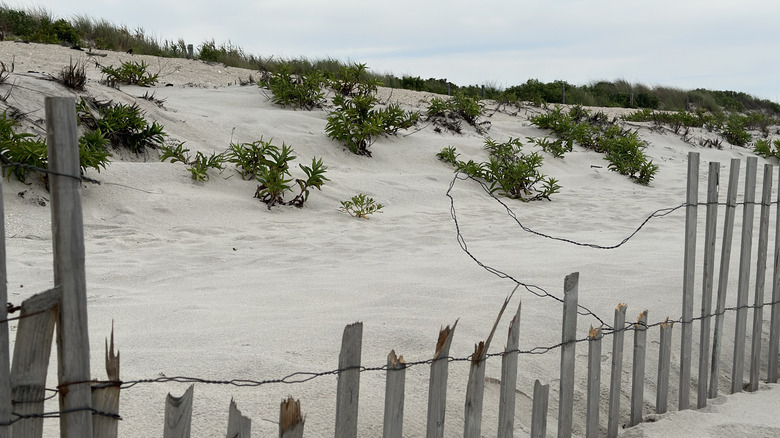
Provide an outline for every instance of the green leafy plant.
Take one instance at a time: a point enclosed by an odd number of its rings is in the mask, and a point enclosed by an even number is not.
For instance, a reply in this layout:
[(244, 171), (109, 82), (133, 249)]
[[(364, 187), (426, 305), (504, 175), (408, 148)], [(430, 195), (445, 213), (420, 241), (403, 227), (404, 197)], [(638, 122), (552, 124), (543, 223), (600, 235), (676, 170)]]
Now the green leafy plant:
[(430, 99), (426, 113), (426, 120), (432, 122), (436, 127), (435, 129), (438, 133), (443, 128), (456, 133), (461, 133), (461, 121), (465, 121), (476, 129), (480, 133), (486, 132), (489, 127), (489, 122), (484, 122), (480, 123), (478, 120), (484, 113), (484, 105), (476, 99), (457, 92), (452, 98), (446, 100), (436, 97)]
[(310, 188), (315, 188), (321, 191), (321, 186), (329, 179), (323, 175), (327, 169), (323, 164), (321, 159), (312, 158), (312, 166), (305, 166), (299, 163), (299, 166), (306, 175), (306, 179), (295, 179), (301, 191), (301, 192), (290, 201), (290, 204), (298, 207), (302, 207), (305, 201), (308, 199)]
[(281, 148), (273, 144), (272, 140), (266, 141), (261, 139), (254, 142), (237, 144), (232, 142), (225, 156), (227, 161), (233, 163), (241, 176), (244, 180), (255, 179), (259, 183), (254, 196), (267, 204), (269, 209), (273, 206), (286, 204), (302, 207), (307, 200), (312, 188), (320, 189), (325, 182), (330, 180), (325, 176), (327, 168), (323, 163), (322, 159), (312, 158), (312, 166), (298, 165), (307, 178), (296, 178), (295, 182), (301, 191), (288, 203), (284, 201), (284, 193), (293, 189), (291, 183), (293, 179), (290, 172), (290, 163), (296, 159), (293, 148), (283, 143)]
[[(48, 153), (45, 139), (32, 134), (15, 132), (19, 126), (18, 122), (3, 112), (0, 116), (0, 160), (3, 164), (12, 166), (2, 168), (2, 174), (10, 179), (11, 175), (21, 182), (26, 183), (27, 176), (36, 168), (46, 169), (48, 165)], [(78, 139), (79, 145), (80, 170), (82, 175), (88, 168), (93, 168), (99, 172), (101, 168), (105, 168), (109, 162), (109, 154), (106, 148), (106, 140), (99, 131), (86, 133)], [(48, 180), (45, 174), (41, 177), (48, 188)]]
[(382, 84), (378, 79), (369, 77), (366, 64), (355, 63), (347, 66), (342, 66), (335, 79), (331, 81), (331, 85), (340, 95), (348, 97), (365, 96), (376, 93), (378, 85)]
[(101, 72), (106, 76), (105, 82), (109, 85), (113, 87), (119, 84), (146, 86), (154, 86), (158, 81), (158, 74), (153, 74), (147, 71), (149, 65), (143, 61), (139, 62), (131, 61), (129, 62), (122, 62), (121, 66), (117, 68), (110, 66), (101, 68)]
[(342, 141), (353, 154), (371, 156), (370, 146), (376, 141), (379, 136), (396, 134), (399, 129), (407, 129), (417, 123), (419, 117), (417, 113), (404, 111), (397, 105), (391, 105), (384, 109), (376, 109), (377, 99), (372, 95), (358, 95), (351, 98), (346, 98), (340, 94), (332, 99), (337, 108), (328, 115), (325, 131), (331, 139)]
[(354, 217), (366, 219), (369, 219), (369, 215), (380, 211), (384, 206), (378, 203), (373, 198), (361, 193), (354, 196), (350, 199), (346, 201), (341, 201), (341, 206), (340, 210), (345, 212)]
[(160, 161), (164, 161), (168, 160), (172, 163), (180, 162), (187, 165), (192, 178), (199, 182), (204, 182), (209, 180), (208, 169), (223, 170), (226, 159), (223, 154), (214, 152), (209, 156), (204, 155), (201, 151), (197, 151), (194, 159), (189, 155), (189, 149), (185, 148), (183, 142), (173, 146), (169, 146), (165, 145), (161, 146), (162, 153), (160, 157)]
[(772, 157), (780, 159), (780, 139), (775, 139), (773, 142), (768, 139), (757, 139), (754, 146), (754, 151), (756, 154), (766, 158)]
[[(113, 145), (117, 147), (124, 147), (137, 154), (149, 149), (155, 149), (162, 146), (167, 135), (164, 131), (162, 126), (156, 122), (149, 124), (144, 117), (144, 114), (136, 103), (129, 105), (109, 102), (105, 103), (92, 100), (88, 103), (84, 98), (77, 103), (77, 113), (80, 123), (89, 130), (99, 130), (106, 139)], [(93, 110), (92, 106), (96, 107), (97, 115)]]
[(573, 141), (566, 141), (564, 144), (564, 140), (560, 138), (554, 141), (550, 140), (549, 137), (539, 138), (527, 137), (527, 140), (534, 143), (542, 148), (542, 150), (552, 155), (557, 158), (563, 158), (565, 153), (573, 151)]
[(508, 197), (521, 200), (525, 202), (530, 201), (544, 199), (550, 200), (550, 196), (559, 192), (561, 187), (555, 178), (545, 176), (540, 171), (543, 161), (543, 157), (537, 153), (526, 154), (522, 152), (522, 143), (517, 139), (511, 138), (506, 142), (500, 143), (490, 139), (486, 139), (485, 146), (489, 153), (489, 162), (458, 161), (455, 149), (450, 147), (444, 149), (437, 155), (441, 160), (453, 165), (458, 172), (462, 172), (472, 177), (486, 182), (491, 193), (498, 192)]
[(286, 64), (282, 64), (277, 72), (271, 74), (268, 80), (264, 84), (273, 92), (272, 103), (284, 106), (291, 106), (302, 109), (311, 110), (322, 105), (324, 101), (324, 93), (321, 88), (326, 81), (321, 71), (313, 71), (306, 75), (294, 75), (290, 66)]

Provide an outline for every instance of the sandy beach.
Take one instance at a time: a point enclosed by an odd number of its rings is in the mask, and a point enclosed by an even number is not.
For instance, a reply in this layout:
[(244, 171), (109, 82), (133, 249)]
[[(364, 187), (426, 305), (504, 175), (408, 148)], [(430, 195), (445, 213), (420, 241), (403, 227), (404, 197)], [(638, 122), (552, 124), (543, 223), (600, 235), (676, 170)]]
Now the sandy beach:
[[(184, 59), (167, 59), (108, 52), (97, 58), (66, 47), (0, 42), (0, 60), (15, 65), (0, 94), (10, 93), (0, 111), (13, 107), (25, 113), (24, 126), (30, 133), (45, 134), (43, 103), (45, 96), (84, 96), (140, 105), (148, 118), (163, 125), (170, 144), (181, 142), (194, 153), (224, 152), (231, 143), (272, 139), (295, 148), (294, 176), (302, 176), (298, 164), (321, 158), (330, 180), (318, 191), (314, 189), (304, 207), (281, 206), (270, 208), (253, 197), (258, 184), (243, 180), (231, 164), (221, 172), (211, 171), (209, 182), (195, 182), (182, 163), (160, 162), (156, 152), (115, 154), (106, 170), (86, 173), (103, 184), (83, 184), (83, 198), (92, 376), (105, 379), (103, 344), (114, 324), (123, 381), (181, 376), (212, 380), (274, 380), (299, 372), (321, 372), (337, 369), (342, 330), (348, 323), (363, 322), (362, 364), (381, 368), (392, 349), (411, 363), (432, 358), (439, 329), (458, 322), (449, 354), (464, 359), (487, 337), (501, 305), (517, 284), (481, 268), (459, 245), (458, 232), (473, 258), (518, 280), (561, 298), (565, 275), (580, 272), (579, 302), (597, 316), (579, 316), (577, 338), (586, 337), (589, 326), (611, 321), (616, 305), (626, 303), (629, 322), (645, 309), (651, 322), (681, 317), (685, 209), (652, 220), (625, 245), (610, 251), (577, 246), (527, 233), (474, 181), (454, 179), (453, 168), (437, 159), (436, 152), (453, 145), (465, 160), (487, 161), (483, 136), (468, 126), (462, 134), (438, 133), (425, 123), (373, 144), (371, 158), (354, 155), (324, 133), (328, 108), (306, 112), (274, 106), (268, 90), (240, 83), (258, 78), (258, 72)], [(750, 149), (727, 145), (719, 150), (688, 144), (670, 131), (651, 130), (651, 123), (624, 123), (649, 144), (645, 152), (660, 167), (656, 177), (647, 187), (609, 170), (602, 155), (577, 146), (561, 160), (544, 153), (543, 172), (558, 179), (562, 190), (550, 200), (525, 203), (501, 198), (524, 226), (551, 236), (606, 246), (618, 244), (655, 211), (685, 203), (687, 156), (692, 150), (701, 154), (700, 199), (705, 199), (707, 162), (721, 161), (721, 197), (725, 196), (729, 160), (755, 155)], [(252, 421), (253, 436), (277, 435), (279, 402), (289, 395), (301, 400), (307, 437), (334, 435), (336, 376), (328, 375), (297, 384), (272, 383), (254, 387), (196, 383), (192, 427), (193, 437), (224, 435), (231, 397)], [(658, 331), (649, 332), (644, 414), (650, 422), (620, 432), (622, 437), (767, 437), (780, 435), (780, 388), (764, 383), (757, 393), (718, 397), (704, 410), (654, 415)], [(4, 179), (9, 301), (15, 304), (52, 286), (51, 227), (48, 192), (36, 177), (27, 184)], [(182, 395), (188, 384), (171, 382), (140, 384), (122, 391), (120, 436), (145, 437), (162, 435), (165, 394)], [(555, 434), (560, 354), (556, 348), (546, 354), (520, 354), (517, 391), (516, 436), (528, 435), (534, 380), (551, 385), (548, 433)], [(507, 310), (513, 315), (522, 300), (520, 350), (560, 343), (561, 303), (519, 288)], [(543, 110), (532, 105), (504, 112), (487, 103), (488, 137), (502, 141), (549, 135), (527, 120)], [(385, 371), (361, 373), (359, 435), (381, 436)], [(429, 366), (407, 369), (404, 434), (410, 437), (424, 436)], [(106, 87), (97, 67), (144, 60), (161, 80), (155, 87)], [(450, 363), (445, 437), (461, 435), (469, 362)], [(501, 361), (495, 357), (487, 362), (482, 435), (495, 436)], [(580, 344), (576, 351), (575, 434), (584, 436), (587, 345)], [(87, 92), (78, 94), (54, 80), (70, 60), (87, 62)], [(339, 211), (341, 202), (362, 192), (385, 206), (366, 221)], [(425, 112), (430, 94), (380, 88), (380, 100)], [(677, 329), (673, 338), (670, 400), (677, 400), (680, 345)], [(602, 416), (606, 424), (610, 339), (605, 340), (602, 364)], [(725, 338), (720, 394), (730, 393), (731, 336)], [(499, 322), (489, 353), (503, 350), (511, 314)], [(624, 368), (621, 415), (627, 422), (631, 368)], [(58, 435), (57, 420), (47, 420), (45, 436)], [(695, 313), (700, 311), (701, 276), (697, 273)], [(726, 333), (734, 334), (734, 315), (725, 317)], [(602, 109), (611, 117), (629, 113), (630, 109)], [(56, 364), (49, 371), (50, 388), (56, 386)], [(625, 359), (630, 362), (632, 341), (627, 335)], [(730, 290), (736, 290), (737, 274), (730, 275)], [(140, 98), (148, 92), (163, 104)], [(733, 292), (726, 305), (736, 304)]]

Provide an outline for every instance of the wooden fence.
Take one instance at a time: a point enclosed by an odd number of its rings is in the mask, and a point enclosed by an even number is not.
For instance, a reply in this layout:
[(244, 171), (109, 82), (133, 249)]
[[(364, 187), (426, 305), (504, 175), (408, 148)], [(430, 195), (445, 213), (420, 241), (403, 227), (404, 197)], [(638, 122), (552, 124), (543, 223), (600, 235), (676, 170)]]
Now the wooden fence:
[[(63, 437), (116, 437), (120, 397), (119, 355), (114, 352), (113, 332), (106, 344), (107, 381), (96, 383), (90, 376), (82, 216), (74, 100), (69, 98), (47, 98), (45, 103), (48, 136), (55, 267), (54, 288), (29, 298), (22, 303), (11, 367), (7, 308), (0, 308), (0, 438), (42, 436), (46, 374), (56, 324), (57, 332), (60, 431)], [(576, 339), (579, 275), (575, 272), (564, 279), (557, 428), (558, 437), (572, 436), (575, 398), (575, 351), (578, 343), (588, 342), (585, 436), (595, 437), (605, 430), (608, 437), (615, 437), (622, 422), (632, 426), (643, 421), (645, 380), (656, 378), (656, 413), (668, 410), (673, 322), (648, 324), (648, 311), (641, 312), (636, 322), (626, 325), (626, 304), (619, 304), (615, 310), (613, 328), (591, 327), (587, 340)], [(736, 207), (740, 160), (731, 160), (715, 311), (712, 307), (714, 285), (719, 163), (709, 164), (701, 314), (693, 317), (698, 203), (699, 155), (690, 153), (687, 195), (678, 410), (690, 409), (691, 387), (697, 388), (696, 406), (700, 408), (718, 394), (731, 245)], [(743, 391), (748, 308), (753, 308), (753, 327), (747, 389), (757, 391), (762, 347), (768, 350), (767, 382), (777, 382), (780, 323), (780, 213), (776, 221), (769, 346), (761, 345), (773, 167), (765, 164), (761, 202), (754, 305), (748, 306), (757, 158), (747, 158), (737, 299), (732, 376), (732, 392)], [(363, 325), (358, 322), (345, 327), (338, 364), (335, 436), (341, 438), (357, 437)], [(430, 364), (426, 437), (444, 437), (450, 347), (458, 321), (440, 331)], [(516, 416), (515, 399), (517, 381), (520, 305), (510, 323), (502, 359), (497, 433), (499, 437), (514, 437)], [(487, 339), (477, 344), (471, 358), (464, 410), (463, 437), (481, 437), (485, 369), (489, 348), (499, 322), (510, 301), (506, 300)], [(392, 350), (387, 357), (383, 437), (403, 437), (406, 362)], [(190, 433), (194, 386), (190, 386), (180, 398), (167, 395), (163, 437), (188, 437)], [(280, 404), (279, 437), (303, 437), (304, 423), (300, 401), (289, 398)], [(531, 437), (546, 437), (549, 387), (536, 379), (530, 421)], [(633, 346), (629, 417), (621, 418), (620, 406), (624, 335), (633, 333)], [(250, 437), (251, 423), (230, 401), (227, 437)], [(659, 329), (658, 376), (646, 376), (647, 339), (650, 329)], [(611, 368), (607, 400), (601, 401), (602, 371), (602, 339), (612, 335)], [(691, 385), (693, 323), (700, 324), (698, 384)], [(0, 302), (7, 302), (4, 232), (0, 232)], [(605, 402), (608, 414), (604, 422), (599, 413)]]

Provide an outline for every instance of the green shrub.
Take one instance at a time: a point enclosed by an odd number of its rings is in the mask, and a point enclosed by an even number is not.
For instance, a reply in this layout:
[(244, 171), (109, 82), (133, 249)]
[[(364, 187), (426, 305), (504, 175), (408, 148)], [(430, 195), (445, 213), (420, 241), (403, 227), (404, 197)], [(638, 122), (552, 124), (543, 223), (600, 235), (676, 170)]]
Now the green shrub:
[(565, 153), (573, 151), (573, 142), (568, 140), (565, 144), (563, 139), (559, 138), (554, 141), (550, 140), (549, 137), (539, 138), (527, 137), (527, 140), (534, 143), (542, 148), (542, 150), (552, 155), (556, 158), (563, 158)]
[(155, 122), (150, 125), (146, 120), (143, 113), (137, 104), (128, 105), (110, 102), (106, 103), (91, 101), (97, 108), (97, 116), (84, 98), (77, 105), (77, 113), (80, 123), (89, 130), (98, 131), (114, 146), (126, 148), (137, 154), (149, 149), (156, 149), (163, 145), (166, 135), (162, 126)]
[(286, 64), (282, 64), (277, 72), (272, 74), (265, 84), (273, 94), (272, 103), (284, 106), (291, 106), (303, 109), (311, 110), (316, 107), (320, 107), (324, 101), (324, 93), (321, 88), (326, 81), (323, 75), (320, 71), (314, 71), (305, 76), (293, 75), (290, 66)]
[(153, 74), (147, 71), (149, 65), (143, 61), (139, 62), (131, 61), (129, 62), (123, 62), (119, 68), (115, 68), (112, 66), (104, 67), (100, 70), (106, 77), (106, 83), (111, 86), (115, 86), (119, 84), (146, 86), (154, 86), (158, 81), (158, 74)]
[(161, 146), (162, 153), (160, 159), (163, 162), (169, 159), (171, 163), (181, 162), (187, 166), (192, 178), (199, 182), (204, 182), (209, 180), (208, 169), (223, 170), (226, 159), (224, 154), (214, 152), (209, 156), (204, 155), (201, 151), (197, 151), (195, 157), (192, 159), (189, 153), (189, 149), (184, 148), (183, 141), (174, 147), (165, 145)]
[(731, 114), (728, 119), (721, 133), (725, 139), (734, 145), (739, 146), (745, 146), (752, 140), (752, 136), (745, 129), (747, 121), (746, 117), (739, 114)]
[(365, 96), (375, 93), (380, 82), (378, 79), (369, 76), (366, 64), (355, 63), (349, 66), (342, 66), (335, 79), (331, 81), (331, 86), (341, 95), (346, 97)]
[(341, 201), (341, 206), (340, 210), (345, 212), (354, 217), (366, 219), (369, 219), (369, 215), (380, 211), (384, 207), (382, 204), (376, 203), (374, 199), (361, 193), (352, 197), (350, 200), (345, 201)]
[(390, 104), (386, 109), (376, 109), (377, 99), (372, 95), (357, 95), (351, 98), (346, 98), (341, 95), (336, 95), (333, 100), (337, 108), (328, 115), (325, 131), (330, 138), (343, 142), (352, 153), (359, 155), (372, 156), (369, 148), (379, 136), (396, 134), (399, 129), (407, 129), (417, 123), (419, 117), (418, 113), (404, 111), (397, 105)]
[[(557, 107), (551, 111), (531, 118), (531, 122), (541, 128), (552, 130), (562, 141), (566, 142), (566, 146), (560, 145), (565, 150), (570, 149), (575, 141), (583, 147), (605, 154), (605, 158), (610, 162), (609, 169), (627, 176), (637, 183), (647, 185), (651, 181), (658, 170), (658, 166), (648, 159), (644, 152), (645, 144), (639, 138), (638, 134), (621, 128), (613, 122), (608, 122), (603, 114), (592, 115), (580, 107), (575, 106), (568, 113), (564, 113), (561, 108)], [(632, 121), (643, 121), (657, 113), (644, 110), (640, 110), (628, 116)], [(684, 113), (678, 113), (673, 120), (692, 120)]]
[(484, 180), (488, 185), (491, 192), (499, 192), (505, 196), (526, 202), (536, 200), (545, 199), (550, 200), (550, 196), (559, 192), (560, 188), (556, 179), (542, 174), (540, 168), (543, 162), (542, 156), (537, 153), (526, 154), (522, 152), (522, 144), (518, 139), (510, 138), (507, 142), (499, 143), (491, 139), (485, 140), (485, 147), (488, 151), (490, 157), (489, 162), (478, 163), (471, 160), (467, 162), (456, 160), (457, 155), (455, 149), (450, 147), (444, 149), (437, 155), (441, 160), (453, 165), (458, 172), (462, 172), (474, 178)]
[(484, 133), (487, 129), (485, 124), (479, 122), (478, 120), (484, 113), (484, 107), (482, 103), (473, 98), (457, 93), (453, 98), (445, 99), (434, 97), (428, 103), (428, 108), (426, 111), (426, 120), (432, 122), (436, 127), (436, 132), (441, 132), (441, 127), (456, 133), (461, 133), (461, 120), (465, 121), (476, 129), (480, 133)]
[[(25, 183), (28, 175), (36, 170), (32, 168), (44, 169), (48, 167), (47, 145), (44, 138), (27, 133), (18, 133), (14, 130), (19, 126), (17, 121), (7, 116), (5, 111), (0, 116), (0, 160), (6, 165), (13, 163), (31, 167), (11, 166), (2, 168), (2, 174), (10, 179), (11, 175), (21, 182)], [(105, 168), (109, 162), (109, 154), (106, 148), (106, 140), (99, 131), (85, 133), (79, 140), (80, 173), (83, 174), (89, 168), (93, 168), (99, 172), (101, 168)], [(44, 173), (43, 180), (47, 184), (46, 176)]]
[(302, 207), (307, 199), (312, 188), (320, 190), (323, 184), (330, 179), (324, 176), (327, 169), (321, 159), (313, 158), (311, 166), (299, 165), (306, 177), (305, 179), (296, 178), (295, 182), (301, 191), (288, 203), (283, 200), (285, 192), (292, 190), (292, 177), (290, 173), (290, 164), (295, 158), (293, 149), (283, 143), (281, 149), (269, 141), (264, 141), (262, 139), (251, 143), (231, 144), (226, 155), (226, 160), (236, 165), (236, 169), (241, 175), (243, 179), (256, 179), (259, 183), (254, 196), (267, 204), (269, 208), (277, 204), (282, 205), (287, 204)]
[(766, 158), (772, 157), (780, 159), (780, 139), (775, 139), (773, 142), (768, 139), (757, 139), (754, 146), (754, 151), (756, 154)]

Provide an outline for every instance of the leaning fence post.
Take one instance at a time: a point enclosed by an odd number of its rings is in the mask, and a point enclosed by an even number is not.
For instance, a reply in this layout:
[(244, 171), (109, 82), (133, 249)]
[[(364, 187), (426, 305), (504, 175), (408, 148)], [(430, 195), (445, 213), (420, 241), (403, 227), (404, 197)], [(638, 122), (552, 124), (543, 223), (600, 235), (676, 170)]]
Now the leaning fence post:
[(164, 429), (163, 438), (189, 438), (191, 433), (191, 426), (193, 399), (194, 385), (190, 385), (189, 387), (181, 397), (174, 397), (169, 393), (166, 398)]
[(622, 374), (623, 349), (625, 330), (625, 317), (627, 305), (623, 303), (619, 303), (615, 311), (614, 322), (614, 332), (612, 336), (612, 359), (610, 380), (609, 411), (607, 433), (607, 438), (617, 438), (620, 419), (620, 405)]
[(282, 400), (280, 410), (279, 434), (279, 438), (302, 438), (303, 436), (305, 421), (301, 414), (300, 401), (296, 400), (289, 396), (286, 400)]
[(446, 409), (446, 396), (448, 373), (448, 363), (449, 350), (453, 335), (458, 321), (456, 320), (451, 329), (449, 326), (440, 330), (431, 368), (429, 387), (426, 438), (442, 438), (444, 431), (444, 425)]
[[(57, 311), (60, 299), (58, 288), (34, 295), (22, 302), (19, 321), (17, 329), (11, 373), (12, 381), (11, 398), (14, 412), (19, 415), (40, 415), (44, 413), (45, 390)], [(43, 417), (21, 419), (12, 425), (12, 437), (41, 437), (43, 432)]]
[(753, 332), (751, 346), (751, 355), (749, 391), (753, 392), (758, 390), (760, 365), (763, 316), (763, 306), (767, 256), (767, 252), (769, 233), (769, 221), (772, 185), (772, 175), (773, 165), (765, 164), (760, 214), (759, 237), (756, 271), (756, 279), (753, 315)]
[(45, 104), (49, 169), (53, 172), (49, 176), (51, 195), (54, 267), (54, 282), (61, 290), (61, 301), (58, 316), (57, 334), (58, 358), (58, 383), (67, 386), (68, 391), (59, 391), (60, 411), (75, 410), (60, 417), (60, 430), (63, 437), (85, 437), (92, 436), (90, 369), (86, 290), (85, 257), (81, 198), (80, 165), (75, 106), (75, 99), (68, 97), (46, 97)]
[(383, 429), (383, 438), (402, 438), (404, 405), (405, 381), (405, 376), (406, 366), (403, 356), (397, 357), (395, 351), (392, 349), (387, 358), (386, 390)]
[(601, 343), (603, 335), (600, 327), (595, 329), (591, 326), (589, 334), (588, 372), (587, 395), (586, 424), (586, 438), (597, 438), (599, 433), (599, 410), (601, 379)]
[(666, 321), (660, 325), (660, 341), (658, 365), (658, 378), (656, 400), (656, 414), (662, 414), (668, 411), (668, 395), (671, 357), (672, 331), (673, 323), (667, 317)]
[[(106, 339), (105, 364), (107, 375), (109, 382), (102, 384), (98, 384), (92, 388), (92, 404), (93, 408), (99, 411), (118, 415), (119, 410), (120, 390), (120, 355), (118, 349), (115, 354), (114, 335), (113, 325), (110, 340), (110, 348)], [(93, 425), (93, 436), (96, 438), (116, 438), (118, 434), (118, 426), (119, 422), (117, 418), (94, 414), (92, 419)]]
[(710, 162), (709, 167), (705, 236), (702, 296), (699, 364), (698, 371), (697, 408), (705, 407), (707, 403), (707, 389), (710, 353), (710, 320), (712, 308), (712, 297), (716, 235), (717, 211), (720, 163), (716, 162)]
[(730, 166), (726, 208), (725, 213), (718, 285), (718, 292), (716, 308), (715, 329), (714, 327), (711, 367), (708, 398), (716, 398), (718, 393), (720, 369), (720, 352), (722, 347), (723, 325), (727, 290), (728, 286), (729, 269), (733, 236), (733, 232), (738, 186), (740, 163), (740, 159), (732, 159)]
[(231, 398), (229, 409), (228, 424), (226, 438), (251, 438), (251, 419), (243, 415), (237, 407), (235, 401)]
[(639, 424), (643, 419), (644, 385), (646, 351), (647, 309), (641, 313), (635, 326), (634, 336), (633, 359), (632, 387), (631, 404), (630, 421), (629, 425), (632, 426)]
[(769, 383), (777, 383), (778, 379), (778, 359), (780, 347), (780, 166), (778, 166), (778, 193), (777, 197), (778, 207), (776, 214), (775, 247), (774, 261), (773, 268), (772, 298), (770, 326), (769, 348), (768, 361), (768, 370), (767, 379)]
[(362, 330), (363, 326), (361, 322), (357, 322), (345, 327), (343, 334), (341, 352), (339, 357), (337, 393), (336, 418), (335, 437), (357, 438), (360, 370), (362, 345)]
[(482, 408), (483, 404), (486, 359), (491, 342), (501, 318), (510, 300), (514, 293), (514, 290), (505, 301), (486, 340), (482, 341), (475, 345), (475, 351), (471, 357), (470, 364), (469, 378), (467, 386), (464, 413), (464, 438), (479, 438), (481, 434)]
[(513, 436), (516, 398), (517, 369), (518, 363), (519, 329), (521, 306), (519, 303), (517, 311), (509, 326), (507, 344), (502, 359), (501, 384), (500, 388), (499, 403), (498, 437), (502, 438), (506, 437), (510, 438)]
[(754, 215), (755, 191), (757, 163), (757, 157), (748, 157), (747, 166), (743, 212), (741, 249), (740, 260), (735, 331), (732, 376), (732, 393), (741, 392), (744, 378), (744, 365), (745, 343), (750, 268), (752, 248), (752, 238)]
[[(9, 327), (8, 322), (5, 321), (8, 317), (7, 309), (4, 304), (8, 302), (7, 287), (6, 254), (5, 243), (4, 208), (2, 192), (2, 183), (0, 180), (0, 305), (0, 326), (0, 423), (9, 424), (12, 418), (11, 387), (10, 362), (10, 348)], [(7, 425), (5, 426), (0, 426), (0, 438), (6, 438), (11, 437), (11, 427)]]
[(692, 336), (692, 327), (695, 265), (698, 192), (699, 166), (699, 154), (691, 151), (688, 156), (688, 167), (686, 208), (684, 271), (682, 315), (682, 324), (680, 366), (679, 410), (689, 409), (690, 388)]
[(578, 289), (579, 272), (575, 272), (567, 276), (564, 283), (564, 293), (560, 372), (559, 401), (558, 424), (558, 438), (567, 438), (572, 435), (575, 357)]
[(546, 438), (547, 413), (548, 407), (549, 389), (549, 385), (542, 385), (539, 380), (536, 380), (534, 385), (533, 404), (532, 413), (531, 432), (530, 434), (531, 438)]

